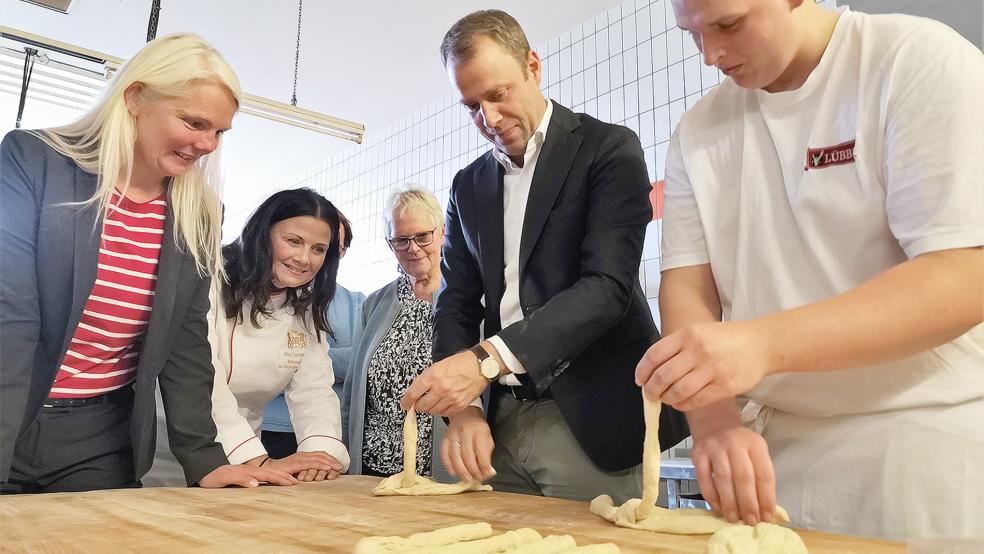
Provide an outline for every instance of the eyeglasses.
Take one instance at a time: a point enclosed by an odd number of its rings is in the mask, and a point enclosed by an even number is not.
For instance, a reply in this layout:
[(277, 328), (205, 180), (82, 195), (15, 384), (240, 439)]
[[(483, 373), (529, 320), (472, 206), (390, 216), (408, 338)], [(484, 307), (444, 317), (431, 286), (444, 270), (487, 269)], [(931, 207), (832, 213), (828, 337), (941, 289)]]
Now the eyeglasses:
[(411, 241), (415, 243), (420, 247), (428, 246), (433, 242), (436, 229), (436, 227), (432, 230), (424, 232), (408, 237), (398, 237), (388, 238), (387, 241), (390, 247), (394, 251), (405, 251), (409, 249)]

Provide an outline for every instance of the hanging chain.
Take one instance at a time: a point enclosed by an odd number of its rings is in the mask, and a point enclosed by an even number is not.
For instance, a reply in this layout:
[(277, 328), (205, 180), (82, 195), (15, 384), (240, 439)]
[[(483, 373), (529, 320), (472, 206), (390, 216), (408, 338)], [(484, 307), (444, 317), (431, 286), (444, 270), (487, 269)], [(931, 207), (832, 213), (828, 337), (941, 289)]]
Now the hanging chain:
[(26, 46), (25, 51), (25, 58), (22, 76), (22, 82), (18, 107), (15, 123), (15, 128), (20, 129), (21, 127), (28, 89), (32, 76), (35, 60), (38, 56), (38, 50)]
[(149, 42), (155, 39), (157, 34), (161, 4), (161, 0), (152, 0), (151, 12), (149, 17), (146, 42)]
[(299, 0), (298, 12), (297, 35), (295, 53), (294, 78), (293, 81), (293, 89), (291, 101), (291, 105), (296, 107), (297, 103), (297, 88), (299, 64), (300, 47), (301, 39), (301, 28), (303, 0)]

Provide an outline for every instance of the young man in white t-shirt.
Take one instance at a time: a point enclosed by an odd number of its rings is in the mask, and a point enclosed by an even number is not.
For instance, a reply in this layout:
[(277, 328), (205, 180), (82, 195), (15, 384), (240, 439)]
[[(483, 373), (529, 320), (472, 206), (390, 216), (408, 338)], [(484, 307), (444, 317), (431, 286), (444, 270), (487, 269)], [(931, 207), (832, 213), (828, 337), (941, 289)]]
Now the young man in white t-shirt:
[(649, 349), (636, 371), (647, 395), (687, 412), (694, 438), (693, 456), (704, 497), (731, 521), (772, 520), (777, 497), (797, 526), (888, 538), (984, 536), (984, 250), (984, 55), (944, 25), (917, 17), (825, 11), (810, 0), (672, 0), (679, 27), (691, 33), (706, 61), (730, 76), (682, 117), (667, 154), (660, 307), (665, 338)]

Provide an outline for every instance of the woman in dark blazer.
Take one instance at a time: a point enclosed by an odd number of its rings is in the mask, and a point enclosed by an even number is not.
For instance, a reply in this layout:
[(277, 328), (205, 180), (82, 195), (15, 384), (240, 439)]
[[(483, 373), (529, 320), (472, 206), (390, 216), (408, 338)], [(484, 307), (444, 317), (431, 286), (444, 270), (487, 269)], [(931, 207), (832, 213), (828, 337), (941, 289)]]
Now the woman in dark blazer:
[(215, 150), (238, 107), (241, 91), (236, 75), (213, 48), (193, 34), (176, 34), (150, 42), (121, 69), (97, 104), (72, 124), (40, 131), (8, 133), (0, 146), (0, 440), (0, 491), (10, 493), (75, 491), (139, 486), (139, 479), (151, 466), (155, 437), (155, 379), (159, 381), (168, 417), (171, 445), (189, 483), (215, 488), (231, 484), (255, 486), (262, 480), (288, 485), (297, 481), (279, 470), (228, 465), (210, 415), (213, 374), (206, 322), (210, 276), (220, 268), (220, 208), (208, 155)]

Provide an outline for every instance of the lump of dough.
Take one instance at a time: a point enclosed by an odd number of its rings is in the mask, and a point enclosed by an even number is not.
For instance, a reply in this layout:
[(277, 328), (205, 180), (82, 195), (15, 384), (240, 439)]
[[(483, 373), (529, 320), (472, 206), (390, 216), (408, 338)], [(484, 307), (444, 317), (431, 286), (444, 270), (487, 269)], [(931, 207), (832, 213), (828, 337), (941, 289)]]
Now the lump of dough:
[(771, 523), (763, 522), (752, 526), (739, 524), (731, 525), (714, 533), (708, 542), (705, 554), (807, 554), (806, 546), (794, 530)]
[(408, 487), (404, 486), (404, 471), (383, 479), (373, 490), (374, 495), (391, 496), (416, 496), (449, 495), (475, 491), (492, 491), (492, 486), (484, 485), (479, 482), (463, 481), (452, 484), (439, 483), (428, 478), (414, 474), (412, 478), (412, 485)]
[(406, 414), (403, 426), (404, 464), (401, 472), (382, 480), (372, 491), (377, 495), (417, 496), (440, 495), (448, 495), (471, 491), (490, 491), (493, 487), (476, 482), (461, 482), (454, 484), (443, 484), (417, 474), (416, 469), (416, 458), (418, 434), (416, 412), (412, 407)]
[[(655, 506), (645, 520), (635, 521), (636, 507), (641, 503), (641, 499), (630, 499), (619, 507), (614, 506), (613, 501), (609, 495), (600, 495), (590, 502), (590, 511), (619, 526), (656, 532), (675, 534), (711, 534), (732, 524), (708, 511), (699, 509), (668, 509)], [(777, 506), (776, 519), (784, 524), (789, 522), (788, 514), (782, 508)]]

